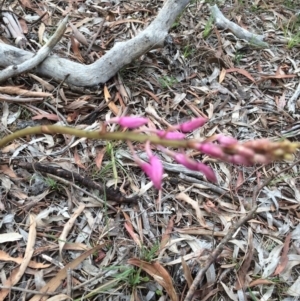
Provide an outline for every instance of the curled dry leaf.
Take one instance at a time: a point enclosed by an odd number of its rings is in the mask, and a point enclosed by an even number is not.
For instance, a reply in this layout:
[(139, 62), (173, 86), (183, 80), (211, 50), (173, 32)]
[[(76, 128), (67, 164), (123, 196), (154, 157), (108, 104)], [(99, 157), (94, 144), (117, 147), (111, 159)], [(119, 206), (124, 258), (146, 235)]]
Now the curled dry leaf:
[(150, 263), (143, 261), (137, 258), (133, 258), (128, 260), (128, 263), (136, 266), (143, 270), (147, 273), (154, 278), (155, 281), (161, 285), (165, 289), (169, 296), (172, 301), (178, 301), (178, 296), (175, 289), (173, 285), (173, 282), (171, 277), (167, 270), (158, 262), (154, 262)]

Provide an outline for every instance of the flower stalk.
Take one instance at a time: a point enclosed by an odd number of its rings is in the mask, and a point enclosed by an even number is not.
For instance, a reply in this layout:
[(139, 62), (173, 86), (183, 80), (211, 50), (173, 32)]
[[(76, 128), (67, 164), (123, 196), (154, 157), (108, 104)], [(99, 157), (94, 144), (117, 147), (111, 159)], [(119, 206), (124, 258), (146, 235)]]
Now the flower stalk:
[[(153, 153), (151, 149), (150, 144), (158, 146), (158, 149), (172, 157), (173, 159), (187, 168), (198, 171), (203, 173), (209, 181), (216, 182), (217, 180), (213, 171), (210, 167), (200, 162), (188, 157), (185, 153), (186, 150), (191, 149), (199, 151), (209, 156), (220, 160), (226, 162), (248, 166), (256, 164), (266, 164), (278, 160), (289, 160), (293, 158), (293, 154), (300, 148), (300, 142), (291, 142), (287, 140), (273, 142), (267, 139), (262, 139), (240, 142), (234, 138), (221, 135), (216, 135), (204, 141), (200, 141), (195, 139), (186, 139), (184, 132), (192, 131), (206, 122), (204, 118), (197, 118), (190, 121), (174, 126), (168, 130), (149, 130), (145, 129), (137, 131), (116, 132), (96, 131), (86, 131), (64, 126), (50, 125), (45, 125), (28, 128), (15, 132), (5, 137), (0, 140), (0, 149), (9, 143), (18, 138), (30, 135), (43, 134), (65, 134), (92, 139), (99, 139), (109, 141), (114, 140), (132, 142), (137, 142), (145, 144), (145, 149), (148, 156), (148, 162), (141, 161), (135, 154), (133, 147), (131, 147), (135, 161), (151, 180), (157, 189), (161, 189), (162, 184), (163, 170), (162, 164), (158, 156)], [(141, 117), (122, 117), (110, 119), (107, 123), (116, 123), (123, 127), (131, 129), (138, 128), (148, 123), (148, 119)], [(168, 148), (176, 149), (180, 149), (180, 154)], [(179, 132), (173, 130), (179, 130)]]

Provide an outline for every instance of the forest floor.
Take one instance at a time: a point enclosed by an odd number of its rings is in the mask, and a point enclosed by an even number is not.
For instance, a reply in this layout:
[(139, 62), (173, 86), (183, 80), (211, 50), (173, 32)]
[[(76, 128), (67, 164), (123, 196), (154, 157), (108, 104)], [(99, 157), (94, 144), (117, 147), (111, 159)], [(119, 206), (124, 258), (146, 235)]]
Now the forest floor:
[[(164, 163), (165, 173), (162, 188), (159, 192), (137, 165), (127, 144), (119, 141), (108, 142), (62, 135), (39, 134), (14, 140), (1, 150), (0, 186), (0, 300), (172, 300), (184, 300), (197, 274), (202, 271), (203, 275), (194, 292), (194, 300), (299, 300), (300, 294), (300, 166), (291, 164), (300, 159), (298, 152), (292, 160), (248, 167), (221, 162), (195, 151), (188, 151), (190, 156), (212, 167), (218, 180), (217, 184), (209, 183), (201, 173), (190, 171), (175, 163), (170, 156), (152, 148)], [(43, 101), (20, 102), (16, 101), (0, 102), (1, 137), (21, 129), (42, 124), (59, 124), (87, 130), (99, 130), (107, 119), (122, 115), (137, 115), (149, 118), (149, 127), (160, 129), (200, 116), (210, 119), (205, 125), (189, 134), (188, 138), (205, 139), (220, 133), (245, 141), (264, 138), (274, 141), (286, 138), (296, 141), (300, 136), (299, 101), (288, 102), (299, 87), (300, 65), (300, 0), (266, 0), (204, 1), (192, 0), (171, 28), (169, 41), (164, 48), (152, 50), (122, 69), (104, 85), (81, 90), (28, 72), (2, 83), (1, 100), (9, 95), (16, 100), (27, 91), (38, 92)], [(4, 2), (2, 9), (11, 9), (18, 14), (22, 29), (31, 49), (39, 49), (51, 36), (59, 21), (68, 14), (71, 24), (52, 53), (86, 65), (99, 58), (118, 41), (128, 40), (148, 26), (163, 5), (163, 1), (45, 1), (21, 0)], [(264, 35), (269, 47), (261, 48), (237, 38), (231, 31), (215, 27), (210, 8), (215, 3), (227, 19), (253, 33)], [(127, 197), (133, 197), (133, 202), (121, 203), (109, 199), (114, 187)], [(145, 158), (144, 144), (134, 143), (138, 157)], [(257, 205), (257, 210), (250, 220), (237, 224)], [(107, 194), (93, 189), (95, 183), (106, 187)], [(208, 262), (218, 245), (221, 250), (214, 260)], [(14, 40), (3, 37), (3, 42), (13, 44)], [(118, 129), (114, 124), (108, 131)], [(83, 177), (75, 179), (75, 172)], [(35, 162), (41, 163), (30, 169)]]

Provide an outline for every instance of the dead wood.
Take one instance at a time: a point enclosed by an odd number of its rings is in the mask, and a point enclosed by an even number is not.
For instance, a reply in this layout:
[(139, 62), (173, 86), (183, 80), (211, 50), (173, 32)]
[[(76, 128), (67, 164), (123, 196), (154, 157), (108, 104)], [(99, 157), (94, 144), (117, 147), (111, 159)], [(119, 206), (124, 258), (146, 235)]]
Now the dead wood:
[[(35, 70), (36, 73), (47, 77), (53, 78), (58, 81), (64, 81), (68, 84), (76, 86), (93, 86), (106, 82), (120, 70), (124, 66), (130, 63), (152, 49), (162, 47), (165, 39), (168, 35), (168, 31), (178, 16), (189, 2), (191, 0), (167, 0), (155, 19), (146, 29), (133, 38), (125, 42), (116, 43), (113, 48), (106, 53), (102, 58), (90, 65), (84, 65), (62, 58), (55, 56), (49, 57), (40, 64)], [(0, 44), (0, 66), (3, 67), (20, 64), (32, 58), (35, 54), (6, 44)]]

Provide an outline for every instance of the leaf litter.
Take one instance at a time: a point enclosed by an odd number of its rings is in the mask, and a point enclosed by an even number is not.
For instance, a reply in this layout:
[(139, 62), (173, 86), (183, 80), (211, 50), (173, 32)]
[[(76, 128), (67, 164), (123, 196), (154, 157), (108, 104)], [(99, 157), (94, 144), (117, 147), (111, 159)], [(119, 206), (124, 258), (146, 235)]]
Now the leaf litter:
[[(162, 194), (158, 195), (150, 182), (134, 163), (126, 145), (117, 141), (108, 145), (102, 141), (92, 141), (83, 138), (71, 140), (70, 136), (42, 136), (16, 140), (1, 151), (0, 232), (1, 300), (12, 296), (29, 300), (95, 298), (158, 300), (162, 296), (173, 300), (184, 299), (196, 275), (220, 241), (238, 219), (244, 217), (251, 206), (253, 192), (256, 187), (290, 163), (282, 162), (262, 166), (244, 167), (226, 164), (196, 153), (189, 154), (209, 164), (217, 174), (218, 183), (217, 187), (205, 181), (200, 173), (191, 171), (173, 162), (172, 158), (165, 154), (161, 156), (166, 171)], [(71, 87), (33, 74), (22, 74), (1, 87), (1, 135), (42, 122), (52, 124), (56, 122), (82, 129), (100, 129), (103, 121), (115, 116), (128, 115), (148, 116), (154, 129), (164, 129), (170, 125), (198, 116), (210, 118), (206, 126), (191, 133), (190, 138), (207, 138), (216, 133), (222, 133), (245, 141), (265, 137), (271, 139), (299, 139), (300, 132), (298, 127), (299, 63), (297, 32), (300, 23), (297, 8), (291, 0), (226, 3), (219, 6), (223, 16), (247, 31), (244, 37), (238, 37), (235, 31), (211, 22), (210, 1), (192, 1), (170, 30), (170, 39), (164, 48), (152, 50), (122, 70), (104, 85), (91, 89)], [(289, 172), (282, 174), (265, 187), (257, 199), (259, 207), (255, 216), (236, 231), (195, 291), (195, 296), (201, 300), (294, 300), (300, 296), (298, 270), (300, 262), (299, 193), (299, 166), (295, 165)], [(15, 36), (7, 35), (4, 41), (38, 50), (51, 36), (59, 21), (68, 13), (71, 21), (64, 36), (53, 51), (56, 55), (87, 64), (102, 56), (115, 42), (128, 40), (148, 25), (163, 4), (149, 1), (113, 2), (86, 1), (82, 2), (36, 2), (23, 0), (4, 7), (18, 13), (18, 32)], [(138, 194), (141, 198), (139, 204), (119, 204), (108, 202), (117, 210), (105, 205), (105, 196), (92, 189), (88, 191), (95, 195), (95, 200), (74, 186), (54, 180), (45, 173), (23, 170), (17, 163), (35, 161), (67, 168), (102, 184), (114, 182), (128, 197)], [(263, 35), (271, 47), (263, 48), (246, 39), (249, 32), (256, 33), (258, 39)], [(137, 145), (138, 155), (143, 158), (143, 147)], [(104, 204), (96, 202), (97, 196), (104, 199)], [(35, 181), (40, 189), (33, 189)]]

